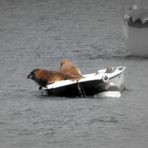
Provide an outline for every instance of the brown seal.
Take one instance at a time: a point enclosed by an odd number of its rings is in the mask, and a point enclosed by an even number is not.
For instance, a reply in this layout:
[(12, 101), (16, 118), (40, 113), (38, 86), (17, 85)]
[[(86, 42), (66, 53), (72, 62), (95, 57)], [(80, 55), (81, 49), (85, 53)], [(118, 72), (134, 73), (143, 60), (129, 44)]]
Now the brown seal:
[(49, 84), (53, 83), (57, 81), (64, 80), (69, 80), (67, 79), (74, 80), (79, 80), (80, 78), (78, 76), (74, 75), (72, 75), (56, 71), (52, 71), (41, 69), (36, 69), (32, 71), (27, 77), (27, 78), (31, 79), (37, 83), (40, 87), (46, 87), (47, 84)]
[(71, 61), (67, 59), (63, 59), (61, 62), (61, 64), (60, 71), (64, 73), (72, 75), (77, 76), (80, 78), (84, 78), (83, 77), (79, 69), (79, 68), (76, 67)]

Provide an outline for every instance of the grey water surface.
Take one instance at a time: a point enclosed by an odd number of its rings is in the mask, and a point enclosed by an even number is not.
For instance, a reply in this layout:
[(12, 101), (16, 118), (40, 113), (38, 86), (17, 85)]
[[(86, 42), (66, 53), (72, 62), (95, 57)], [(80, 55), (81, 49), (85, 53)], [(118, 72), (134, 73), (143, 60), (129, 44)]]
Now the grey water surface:
[[(126, 49), (122, 32), (122, 19), (123, 9), (129, 5), (129, 0), (112, 0), (24, 0), (0, 0), (0, 147), (3, 148), (140, 148), (148, 148), (148, 59), (127, 56), (130, 54)], [(100, 99), (97, 95), (92, 98), (80, 98), (48, 97), (42, 96), (38, 90), (38, 86), (34, 82), (27, 79), (28, 73), (37, 67), (42, 68), (59, 70), (60, 62), (64, 58), (68, 58), (74, 62), (81, 70), (83, 74), (94, 72), (99, 69), (114, 66), (123, 65), (127, 67), (125, 74), (125, 85), (126, 89), (122, 94), (122, 98), (108, 98)]]

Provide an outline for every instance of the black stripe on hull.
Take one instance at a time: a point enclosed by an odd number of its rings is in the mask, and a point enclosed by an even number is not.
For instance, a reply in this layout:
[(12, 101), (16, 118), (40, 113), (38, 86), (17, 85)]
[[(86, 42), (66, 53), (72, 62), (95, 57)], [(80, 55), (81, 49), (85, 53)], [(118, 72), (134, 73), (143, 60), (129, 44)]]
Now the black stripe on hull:
[(96, 94), (105, 90), (104, 83), (103, 84), (102, 80), (93, 80), (95, 81), (90, 81), (77, 83), (73, 84), (60, 87), (49, 89), (46, 90), (49, 96), (56, 96), (75, 97), (79, 97), (92, 96)]

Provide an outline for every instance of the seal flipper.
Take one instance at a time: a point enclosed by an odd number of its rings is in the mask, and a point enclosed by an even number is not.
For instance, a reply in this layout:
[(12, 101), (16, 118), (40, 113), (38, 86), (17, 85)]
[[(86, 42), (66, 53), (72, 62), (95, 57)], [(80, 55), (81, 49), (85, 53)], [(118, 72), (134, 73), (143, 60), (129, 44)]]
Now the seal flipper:
[(43, 87), (46, 87), (48, 83), (48, 81), (47, 80), (39, 79), (37, 82), (40, 87), (39, 88), (39, 89)]
[(39, 90), (43, 89), (42, 88), (42, 86), (39, 86)]

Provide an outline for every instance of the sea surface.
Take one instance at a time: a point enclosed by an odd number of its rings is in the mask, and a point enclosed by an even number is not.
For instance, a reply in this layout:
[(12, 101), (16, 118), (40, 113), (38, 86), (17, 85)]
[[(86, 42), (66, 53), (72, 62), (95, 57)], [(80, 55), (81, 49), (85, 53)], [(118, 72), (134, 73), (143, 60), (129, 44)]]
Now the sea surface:
[[(148, 148), (148, 58), (136, 57), (132, 56), (126, 48), (122, 31), (122, 16), (125, 10), (132, 1), (124, 0), (56, 0), (1, 0), (0, 3), (0, 148)], [(64, 58), (68, 58), (80, 68), (83, 74), (91, 73), (95, 72), (99, 69), (121, 65), (126, 66), (125, 77), (125, 91), (122, 92), (121, 98), (100, 98), (96, 95), (90, 98), (78, 98), (48, 97), (42, 96), (38, 90), (38, 86), (32, 81), (27, 79), (27, 75), (35, 68), (41, 68), (59, 70), (60, 66), (60, 61)]]

